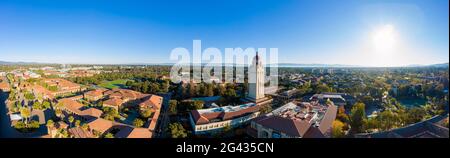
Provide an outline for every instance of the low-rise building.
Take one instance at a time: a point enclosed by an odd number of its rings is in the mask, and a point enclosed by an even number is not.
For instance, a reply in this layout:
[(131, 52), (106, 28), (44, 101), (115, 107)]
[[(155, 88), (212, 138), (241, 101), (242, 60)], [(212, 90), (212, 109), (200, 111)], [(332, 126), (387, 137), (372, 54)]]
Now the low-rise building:
[(43, 99), (48, 99), (52, 100), (56, 98), (55, 97), (54, 93), (41, 86), (36, 84), (32, 84), (32, 85), (27, 86), (28, 91), (32, 92), (35, 96), (42, 96)]
[(146, 109), (151, 111), (152, 113), (152, 117), (151, 115), (144, 126), (145, 127), (152, 132), (154, 132), (155, 129), (159, 118), (163, 100), (164, 99), (160, 96), (155, 95), (151, 95), (146, 97), (145, 97), (141, 100), (144, 100), (140, 103), (139, 104), (139, 108), (142, 109)]
[(88, 108), (82, 104), (78, 102), (68, 98), (66, 98), (64, 99), (58, 100), (58, 104), (62, 104), (63, 105), (63, 109), (66, 113), (70, 115), (74, 115), (79, 118), (83, 120), (89, 120), (93, 118), (98, 118), (104, 113), (100, 110), (95, 108)]
[(6, 82), (0, 82), (0, 91), (7, 92), (8, 92), (12, 89), (10, 89), (10, 85)]
[(97, 136), (101, 136), (110, 131), (113, 126), (114, 126), (114, 123), (115, 122), (100, 118), (99, 118), (91, 120), (88, 124), (87, 122), (87, 124), (89, 128), (89, 131), (93, 133), (93, 134)]
[(331, 103), (328, 105), (323, 105), (316, 102), (305, 102), (297, 103), (291, 102), (277, 109), (270, 113), (257, 118), (252, 121), (249, 129), (248, 127), (247, 133), (252, 136), (258, 138), (319, 138), (330, 137), (331, 133), (332, 122), (336, 119), (337, 107)]
[(89, 101), (96, 101), (102, 98), (103, 98), (104, 95), (103, 94), (104, 90), (100, 89), (96, 89), (96, 90), (89, 91), (84, 94), (84, 98)]
[(45, 79), (44, 82), (47, 86), (52, 87), (52, 86), (57, 87), (57, 91), (52, 92), (54, 96), (60, 96), (79, 92), (85, 90), (85, 88), (81, 87), (81, 85), (74, 83), (64, 79), (56, 78), (54, 79)]
[(115, 108), (113, 109), (119, 110), (119, 109), (122, 105), (125, 102), (122, 99), (118, 98), (111, 98), (103, 102), (103, 106), (108, 107)]
[(222, 129), (227, 126), (234, 127), (241, 125), (256, 117), (260, 115), (259, 108), (263, 105), (252, 103), (245, 104), (236, 106), (227, 106), (215, 108), (196, 110), (191, 111), (190, 116), (190, 122), (195, 134), (202, 134), (218, 132)]
[(311, 101), (319, 101), (320, 104), (324, 104), (329, 100), (331, 101), (337, 106), (353, 105), (355, 102), (355, 98), (352, 96), (348, 94), (344, 93), (322, 93), (320, 94), (315, 94), (311, 97), (308, 99)]
[(152, 136), (152, 132), (149, 131), (151, 130), (144, 128), (135, 128), (127, 126), (124, 126), (124, 127), (120, 129), (120, 131), (115, 134), (115, 137), (118, 138), (151, 138)]

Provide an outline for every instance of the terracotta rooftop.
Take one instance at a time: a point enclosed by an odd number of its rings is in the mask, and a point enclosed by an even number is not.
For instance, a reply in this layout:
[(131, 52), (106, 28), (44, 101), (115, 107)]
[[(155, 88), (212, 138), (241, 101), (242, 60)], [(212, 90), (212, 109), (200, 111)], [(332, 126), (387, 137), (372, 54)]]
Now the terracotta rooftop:
[(10, 87), (8, 83), (6, 82), (0, 82), (0, 90), (10, 89)]
[(45, 79), (44, 82), (48, 84), (50, 86), (57, 86), (61, 88), (76, 88), (80, 86), (80, 85), (64, 79), (58, 78), (54, 78), (56, 79)]
[(337, 107), (332, 104), (324, 106), (315, 102), (302, 102), (297, 105), (290, 103), (277, 109), (272, 113), (254, 120), (254, 122), (263, 126), (274, 130), (278, 132), (284, 133), (290, 136), (306, 138), (321, 138), (330, 136), (330, 130), (332, 126), (332, 122), (336, 119)]
[(309, 122), (305, 121), (297, 121), (292, 119), (280, 117), (278, 116), (272, 116), (274, 117), (269, 117), (265, 119), (257, 121), (259, 125), (260, 124), (264, 126), (280, 132), (288, 134), (289, 136), (302, 137), (303, 137), (310, 127), (311, 125)]
[(133, 100), (148, 96), (148, 95), (135, 91), (126, 89), (112, 89), (114, 90), (109, 90), (105, 92), (104, 91), (104, 95), (109, 95), (110, 98), (120, 98), (124, 100)]
[(155, 95), (150, 95), (149, 97), (145, 97), (148, 99), (146, 99), (138, 105), (141, 107), (151, 108), (152, 109), (157, 110), (161, 108), (163, 98), (159, 96)]
[(115, 136), (115, 137), (120, 138), (151, 138), (152, 136), (152, 132), (149, 131), (149, 129), (143, 128), (136, 128), (125, 126), (127, 127), (122, 128)]
[(113, 127), (113, 122), (105, 119), (99, 118), (96, 119), (88, 123), (88, 127), (93, 130), (103, 133), (105, 132), (112, 127)]
[(101, 116), (103, 112), (100, 110), (93, 108), (82, 109), (86, 107), (82, 104), (69, 98), (59, 99), (58, 102), (59, 104), (63, 104), (66, 109), (78, 115), (84, 116), (84, 115), (96, 117), (100, 117)]
[(68, 129), (68, 132), (75, 138), (94, 138), (94, 136), (91, 132), (81, 129), (83, 128), (77, 127), (72, 128)]
[(259, 111), (259, 109), (261, 105), (259, 105), (252, 103), (247, 103), (249, 104), (244, 104), (236, 106), (228, 106), (216, 108), (205, 109), (197, 110), (193, 110), (191, 111), (191, 115), (194, 121), (197, 125), (210, 123), (211, 121), (218, 120), (227, 120), (231, 119), (245, 115)]
[(104, 112), (100, 110), (95, 108), (91, 108), (84, 110), (83, 113), (85, 115), (93, 116), (99, 118), (103, 113)]
[(104, 90), (100, 89), (95, 89), (97, 90), (93, 90), (85, 93), (85, 96), (99, 97), (100, 95), (100, 97), (104, 95), (103, 94)]
[(34, 92), (42, 94), (47, 96), (48, 98), (53, 99), (54, 97), (53, 92), (50, 91), (43, 87), (39, 85), (31, 85), (27, 87), (29, 88), (28, 89)]
[(111, 105), (112, 106), (116, 106), (118, 107), (122, 105), (124, 101), (122, 99), (116, 98), (113, 98), (109, 99), (103, 102), (103, 104)]

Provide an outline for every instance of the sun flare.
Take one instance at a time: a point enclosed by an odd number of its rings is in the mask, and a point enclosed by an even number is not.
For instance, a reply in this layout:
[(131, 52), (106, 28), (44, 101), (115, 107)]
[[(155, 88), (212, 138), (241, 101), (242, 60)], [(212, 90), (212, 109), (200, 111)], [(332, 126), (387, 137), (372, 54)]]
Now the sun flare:
[(372, 35), (372, 38), (375, 49), (376, 49), (380, 52), (377, 53), (387, 53), (393, 49), (396, 43), (397, 39), (395, 30), (394, 26), (390, 25), (385, 25), (375, 30)]
[(400, 63), (399, 54), (400, 56), (399, 47), (400, 43), (399, 42), (399, 36), (394, 26), (390, 24), (386, 24), (380, 26), (373, 29), (370, 35), (371, 45), (369, 56), (370, 62), (372, 66), (393, 66)]

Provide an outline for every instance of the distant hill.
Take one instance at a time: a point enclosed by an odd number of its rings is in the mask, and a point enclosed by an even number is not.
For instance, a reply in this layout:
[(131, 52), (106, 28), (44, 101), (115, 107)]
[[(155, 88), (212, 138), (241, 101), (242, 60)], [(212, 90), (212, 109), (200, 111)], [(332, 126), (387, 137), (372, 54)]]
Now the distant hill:
[[(325, 68), (329, 67), (331, 68), (333, 67), (338, 68), (365, 67), (365, 66), (352, 65), (336, 64), (307, 64), (287, 63), (280, 63), (276, 65), (272, 64), (267, 65), (267, 66), (288, 67), (312, 67)], [(0, 61), (0, 65), (39, 65), (46, 64), (44, 65), (52, 64), (54, 63), (49, 63), (29, 62), (18, 62)], [(127, 64), (87, 64), (90, 65), (150, 65), (148, 66), (154, 65), (167, 66), (171, 66), (175, 64), (176, 63), (131, 63)], [(443, 68), (447, 68), (449, 67), (449, 63), (439, 63), (441, 64), (422, 65), (414, 64), (403, 66), (404, 67), (430, 67)], [(235, 64), (219, 64), (222, 65), (228, 66), (232, 66)], [(236, 66), (245, 66), (242, 64), (236, 64)], [(202, 63), (203, 66), (207, 63)], [(192, 64), (195, 65), (200, 65), (198, 64)], [(217, 65), (215, 64), (209, 64), (212, 65)]]
[(446, 68), (450, 67), (449, 66), (449, 63), (440, 63), (442, 64), (437, 64), (427, 65), (430, 67)]
[(336, 64), (303, 64), (287, 63), (280, 63), (279, 62), (278, 67), (360, 67), (356, 65), (352, 65)]
[(43, 64), (45, 63), (30, 62), (12, 62), (4, 61), (0, 61), (0, 65), (30, 65), (39, 64)]

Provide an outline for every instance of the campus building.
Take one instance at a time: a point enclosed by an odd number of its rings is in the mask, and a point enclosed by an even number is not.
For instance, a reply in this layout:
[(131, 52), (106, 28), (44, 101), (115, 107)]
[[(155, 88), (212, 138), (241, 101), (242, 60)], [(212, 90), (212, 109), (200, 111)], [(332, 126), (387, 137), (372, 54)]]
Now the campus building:
[(265, 106), (271, 103), (273, 99), (266, 97), (265, 94), (264, 81), (265, 73), (264, 67), (260, 58), (257, 53), (253, 60), (252, 64), (249, 69), (249, 84), (248, 97), (241, 100), (246, 103), (235, 106), (228, 106), (205, 109), (191, 111), (190, 116), (190, 122), (192, 127), (195, 134), (204, 134), (216, 132), (221, 130), (227, 126), (232, 127), (236, 127), (241, 125), (259, 116), (260, 113), (259, 110), (262, 106)]
[(265, 115), (252, 120), (251, 125), (246, 132), (251, 136), (257, 138), (323, 138), (330, 137), (331, 133), (332, 122), (336, 119), (337, 107), (331, 102), (325, 105), (321, 104), (317, 102), (301, 102), (299, 103), (291, 102)]

